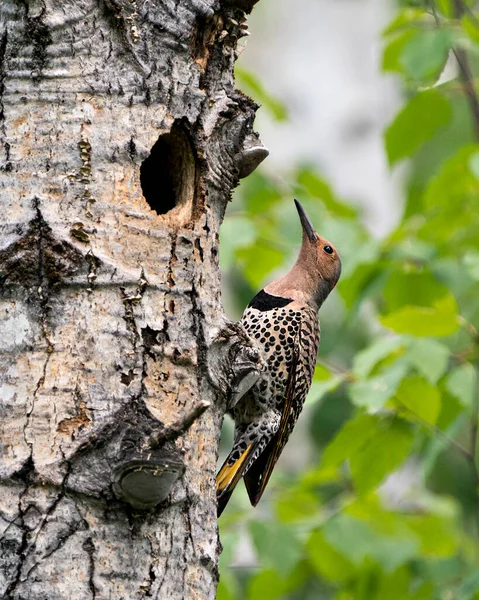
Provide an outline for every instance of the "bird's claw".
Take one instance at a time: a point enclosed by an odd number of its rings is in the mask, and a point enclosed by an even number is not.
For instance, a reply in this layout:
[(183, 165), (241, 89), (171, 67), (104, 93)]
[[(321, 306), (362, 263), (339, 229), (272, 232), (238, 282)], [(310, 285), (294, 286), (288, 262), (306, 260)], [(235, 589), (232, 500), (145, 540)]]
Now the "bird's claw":
[(231, 409), (258, 380), (264, 368), (264, 363), (259, 350), (254, 346), (254, 342), (246, 333), (241, 325), (237, 323), (232, 323), (220, 331), (210, 346), (208, 360), (208, 369), (210, 380), (228, 399), (226, 408)]

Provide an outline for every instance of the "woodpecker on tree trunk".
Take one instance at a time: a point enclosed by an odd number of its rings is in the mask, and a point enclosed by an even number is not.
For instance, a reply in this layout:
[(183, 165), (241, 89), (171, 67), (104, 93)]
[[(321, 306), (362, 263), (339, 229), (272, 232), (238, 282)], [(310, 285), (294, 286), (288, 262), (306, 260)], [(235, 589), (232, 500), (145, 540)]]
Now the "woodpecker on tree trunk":
[(306, 213), (299, 202), (295, 200), (303, 232), (301, 249), (297, 261), (289, 273), (269, 284), (254, 297), (244, 312), (241, 322), (246, 331), (261, 350), (267, 366), (254, 386), (229, 409), (235, 423), (235, 435), (233, 448), (217, 475), (218, 516), (222, 513), (238, 481), (243, 477), (252, 506), (256, 506), (262, 495), (276, 463), (292, 431), (301, 411), (312, 380), (320, 337), (318, 310), (337, 283), (341, 272), (341, 260), (334, 246), (316, 233)]

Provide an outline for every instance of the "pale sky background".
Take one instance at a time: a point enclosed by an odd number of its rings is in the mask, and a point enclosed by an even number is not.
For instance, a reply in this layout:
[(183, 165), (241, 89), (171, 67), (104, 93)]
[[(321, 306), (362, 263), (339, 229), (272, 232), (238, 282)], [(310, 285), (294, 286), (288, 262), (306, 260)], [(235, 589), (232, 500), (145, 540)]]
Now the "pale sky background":
[(316, 165), (340, 196), (353, 201), (364, 209), (365, 223), (372, 232), (379, 235), (388, 232), (398, 220), (400, 209), (400, 172), (391, 173), (387, 164), (383, 142), (383, 129), (392, 119), (400, 104), (400, 97), (395, 80), (380, 73), (382, 45), (381, 31), (391, 18), (394, 4), (391, 0), (259, 0), (249, 18), (250, 38), (237, 64), (256, 74), (267, 90), (283, 102), (289, 110), (290, 122), (285, 124), (274, 122), (260, 108), (256, 121), (256, 128), (270, 153), (264, 168), (275, 171), (286, 171), (293, 162), (303, 159)]

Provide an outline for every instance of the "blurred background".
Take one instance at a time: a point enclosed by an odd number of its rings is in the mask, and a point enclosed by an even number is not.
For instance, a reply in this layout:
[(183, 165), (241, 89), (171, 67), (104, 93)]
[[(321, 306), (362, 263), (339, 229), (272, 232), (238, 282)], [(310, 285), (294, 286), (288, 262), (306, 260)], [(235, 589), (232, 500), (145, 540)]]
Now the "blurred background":
[[(292, 199), (301, 200), (318, 231), (337, 246), (344, 266), (341, 280), (320, 311), (322, 338), (314, 380), (303, 412), (257, 509), (251, 508), (241, 482), (219, 521), (222, 546), (218, 600), (405, 600), (479, 600), (479, 467), (477, 447), (479, 392), (479, 110), (476, 64), (479, 60), (479, 13), (475, 1), (457, 0), (260, 0), (249, 19), (250, 36), (236, 66), (237, 87), (261, 104), (255, 126), (271, 156), (236, 189), (222, 228), (220, 250), (225, 311), (235, 321), (258, 290), (295, 263), (302, 233)], [(232, 445), (233, 425), (227, 416), (223, 430), (222, 460)]]

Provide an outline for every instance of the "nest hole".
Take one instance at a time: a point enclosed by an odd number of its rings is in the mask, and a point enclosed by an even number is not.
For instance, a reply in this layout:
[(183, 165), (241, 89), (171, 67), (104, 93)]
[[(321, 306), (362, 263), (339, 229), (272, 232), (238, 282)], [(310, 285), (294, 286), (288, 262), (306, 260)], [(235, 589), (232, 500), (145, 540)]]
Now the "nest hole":
[(192, 207), (195, 189), (195, 159), (189, 135), (183, 122), (175, 122), (169, 133), (161, 135), (153, 146), (149, 155), (143, 162), (140, 169), (140, 179), (143, 195), (150, 208), (160, 215), (166, 214), (177, 206)]

